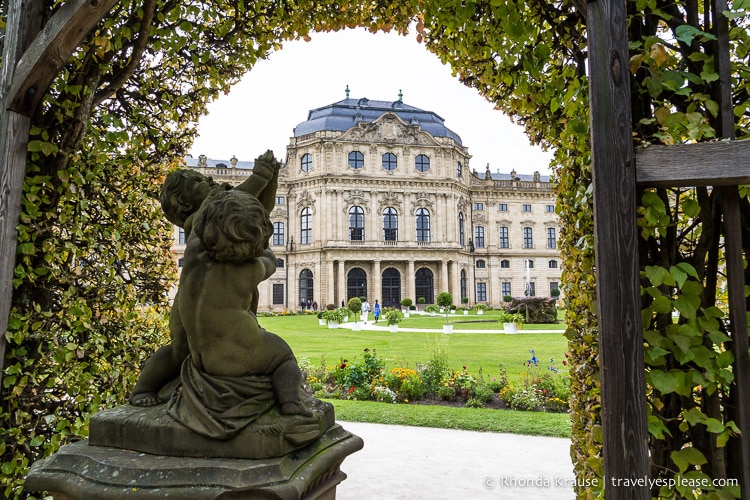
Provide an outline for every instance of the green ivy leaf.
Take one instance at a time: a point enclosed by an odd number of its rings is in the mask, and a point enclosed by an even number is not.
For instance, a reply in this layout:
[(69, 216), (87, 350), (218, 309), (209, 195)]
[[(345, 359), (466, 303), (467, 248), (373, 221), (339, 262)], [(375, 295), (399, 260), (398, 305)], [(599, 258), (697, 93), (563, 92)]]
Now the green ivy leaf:
[(702, 465), (708, 462), (705, 457), (700, 451), (695, 448), (690, 447), (688, 448), (684, 448), (680, 450), (674, 451), (669, 455), (678, 468), (680, 473), (684, 473), (690, 465)]

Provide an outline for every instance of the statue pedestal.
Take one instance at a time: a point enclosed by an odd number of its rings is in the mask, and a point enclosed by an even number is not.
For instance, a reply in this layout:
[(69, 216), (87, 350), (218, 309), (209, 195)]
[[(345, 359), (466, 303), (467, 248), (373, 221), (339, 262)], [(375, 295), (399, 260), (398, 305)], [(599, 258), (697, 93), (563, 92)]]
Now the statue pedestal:
[(56, 499), (145, 499), (169, 497), (175, 498), (208, 499), (221, 498), (335, 500), (336, 486), (347, 476), (338, 468), (345, 458), (363, 447), (362, 439), (348, 432), (336, 424), (312, 444), (282, 457), (266, 459), (203, 458), (162, 456), (115, 448), (89, 445), (85, 440), (64, 446), (53, 456), (33, 463), (25, 484), (25, 490), (35, 492), (47, 491)]

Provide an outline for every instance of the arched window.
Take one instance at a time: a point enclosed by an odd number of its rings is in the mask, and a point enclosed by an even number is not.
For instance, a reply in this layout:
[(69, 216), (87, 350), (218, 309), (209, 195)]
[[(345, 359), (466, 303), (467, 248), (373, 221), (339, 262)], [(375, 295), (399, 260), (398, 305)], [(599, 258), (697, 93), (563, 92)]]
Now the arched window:
[(558, 263), (557, 260), (551, 259), (553, 260), (549, 260), (548, 267), (551, 268), (556, 268), (558, 267)]
[(397, 241), (398, 237), (398, 218), (397, 213), (395, 209), (391, 207), (387, 207), (383, 212), (383, 221), (384, 241)]
[(506, 259), (502, 260), (501, 259), (500, 267), (503, 268), (510, 268), (510, 261)]
[(310, 244), (312, 241), (312, 215), (310, 207), (302, 209), (300, 217), (300, 244)]
[(419, 154), (415, 159), (415, 167), (418, 172), (427, 172), (430, 168), (430, 158), (423, 154)]
[(351, 151), (348, 156), (348, 162), (350, 167), (354, 169), (361, 169), (364, 164), (364, 154), (359, 151)]
[(415, 275), (415, 291), (417, 298), (424, 297), (426, 303), (430, 304), (434, 303), (434, 280), (432, 271), (427, 268), (420, 268)]
[(280, 258), (277, 258), (276, 261), (276, 267), (279, 268), (284, 268), (285, 264), (284, 259)]
[(301, 157), (300, 164), (301, 170), (304, 172), (308, 172), (311, 170), (312, 166), (312, 158), (311, 154), (307, 153)]
[(394, 268), (386, 268), (382, 274), (382, 287), (381, 294), (383, 307), (390, 307), (399, 308), (400, 306), (401, 294), (401, 281), (399, 271)]
[(354, 206), (349, 209), (349, 219), (350, 241), (364, 241), (364, 210), (358, 206)]
[(460, 275), (460, 289), (461, 299), (464, 297), (468, 297), (467, 292), (467, 276), (466, 271), (462, 269)]
[(424, 208), (419, 208), (416, 212), (416, 236), (418, 242), (430, 242), (430, 214), (428, 210)]
[(486, 261), (481, 259), (480, 259), (476, 261), (476, 268), (485, 268), (486, 266)]
[(397, 158), (395, 154), (391, 153), (385, 153), (382, 157), (382, 164), (383, 168), (387, 171), (391, 171), (397, 169)]
[(313, 278), (313, 273), (308, 269), (303, 269), (300, 274), (299, 281), (299, 303), (302, 308), (306, 307), (308, 301), (312, 302), (313, 298), (313, 287), (314, 283)]
[(460, 161), (458, 161), (456, 165), (457, 178), (458, 177), (462, 177), (462, 165)]
[(367, 280), (365, 271), (360, 268), (352, 268), (347, 275), (347, 301), (352, 298), (357, 297), (367, 297)]
[(465, 246), (465, 219), (463, 213), (459, 212), (459, 243), (462, 247)]

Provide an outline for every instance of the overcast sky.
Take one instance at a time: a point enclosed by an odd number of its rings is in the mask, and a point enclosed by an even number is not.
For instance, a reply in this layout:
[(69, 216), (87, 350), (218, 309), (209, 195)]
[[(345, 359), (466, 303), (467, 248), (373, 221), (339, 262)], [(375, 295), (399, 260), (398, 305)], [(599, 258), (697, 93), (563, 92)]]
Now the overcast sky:
[(364, 97), (374, 100), (397, 100), (401, 90), (405, 104), (434, 112), (443, 118), (447, 127), (458, 134), (471, 155), (470, 168), (483, 172), (488, 162), (492, 171), (509, 172), (513, 169), (520, 173), (530, 174), (537, 170), (546, 176), (552, 154), (530, 144), (521, 127), (513, 124), (507, 116), (496, 110), (473, 89), (465, 86), (452, 76), (450, 67), (442, 64), (438, 58), (417, 42), (414, 32), (405, 37), (394, 34), (372, 34), (363, 29), (339, 31), (338, 33), (314, 33), (310, 42), (299, 41), (289, 42), (279, 51), (271, 54), (269, 59), (261, 61), (230, 91), (209, 106), (208, 113), (199, 123), (199, 136), (189, 152), (195, 157), (203, 153), (210, 158), (227, 160), (234, 155), (241, 160), (252, 160), (268, 149), (272, 149), (278, 159), (285, 160), (287, 145), (296, 125), (306, 120), (309, 111), (345, 99), (345, 87), (349, 86), (351, 99)]

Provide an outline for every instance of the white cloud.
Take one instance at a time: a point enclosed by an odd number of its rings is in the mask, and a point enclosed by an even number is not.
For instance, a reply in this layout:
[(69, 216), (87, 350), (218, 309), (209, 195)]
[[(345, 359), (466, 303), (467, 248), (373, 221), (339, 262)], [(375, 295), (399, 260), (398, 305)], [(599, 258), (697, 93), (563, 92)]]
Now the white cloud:
[(482, 172), (488, 162), (492, 171), (508, 172), (514, 169), (520, 173), (549, 173), (548, 165), (552, 154), (530, 144), (521, 127), (513, 124), (507, 116), (498, 111), (474, 90), (465, 86), (451, 75), (451, 69), (417, 42), (413, 33), (405, 37), (392, 33), (372, 34), (363, 29), (313, 34), (310, 42), (299, 41), (289, 42), (267, 59), (259, 62), (231, 91), (210, 105), (199, 125), (200, 134), (190, 151), (193, 156), (203, 154), (215, 159), (228, 159), (234, 156), (242, 160), (252, 160), (267, 149), (272, 149), (278, 158), (285, 159), (287, 145), (296, 125), (306, 120), (309, 111), (344, 99), (347, 84), (352, 98), (366, 97), (375, 100), (397, 100), (400, 90), (406, 104), (437, 113), (445, 120), (446, 126), (458, 134), (472, 156), (470, 167)]

